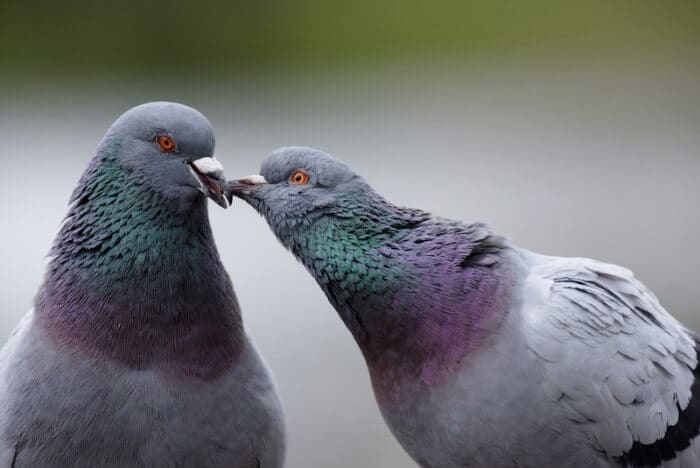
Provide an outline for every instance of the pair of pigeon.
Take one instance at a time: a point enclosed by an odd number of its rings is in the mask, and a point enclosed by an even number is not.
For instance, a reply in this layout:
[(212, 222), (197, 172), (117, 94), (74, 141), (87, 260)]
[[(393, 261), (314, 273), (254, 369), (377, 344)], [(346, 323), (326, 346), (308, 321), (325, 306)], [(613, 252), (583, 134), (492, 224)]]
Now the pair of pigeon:
[(32, 310), (22, 320), (0, 354), (0, 467), (207, 467), (274, 468), (283, 466), (285, 447), (284, 413), (270, 374), (245, 333), (234, 291), (214, 244), (206, 207), (206, 197), (226, 208), (235, 196), (247, 202), (265, 218), (278, 238), (309, 270), (355, 339), (366, 360), (377, 402), (391, 431), (414, 460), (423, 467), (700, 466), (695, 447), (700, 429), (700, 386), (696, 336), (668, 314), (653, 295), (625, 269), (585, 259), (548, 257), (517, 248), (482, 224), (464, 224), (389, 203), (348, 166), (317, 150), (298, 147), (277, 150), (262, 163), (261, 174), (227, 182), (215, 158), (212, 126), (201, 113), (177, 103), (150, 103), (129, 110), (110, 127), (72, 196), (70, 209), (52, 248), (50, 264)]

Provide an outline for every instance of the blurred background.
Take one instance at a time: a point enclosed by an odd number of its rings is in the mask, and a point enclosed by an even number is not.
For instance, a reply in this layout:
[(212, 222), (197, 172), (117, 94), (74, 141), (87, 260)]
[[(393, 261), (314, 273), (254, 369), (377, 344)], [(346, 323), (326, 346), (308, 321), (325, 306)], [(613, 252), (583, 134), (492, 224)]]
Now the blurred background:
[[(123, 111), (146, 100), (175, 100), (194, 106), (210, 118), (217, 132), (217, 154), (231, 178), (256, 172), (261, 158), (275, 147), (294, 143), (319, 147), (350, 163), (391, 200), (458, 219), (487, 221), (519, 245), (543, 253), (591, 257), (628, 266), (657, 293), (670, 312), (700, 331), (700, 250), (696, 244), (700, 236), (700, 1), (599, 0), (578, 1), (540, 0), (518, 2), (319, 0), (161, 2), (124, 0), (118, 3), (74, 1), (48, 2), (0, 2), (0, 186), (2, 204), (0, 238), (0, 338), (4, 339), (31, 303), (43, 271), (45, 256), (65, 212), (69, 195), (107, 126)], [(311, 278), (276, 241), (260, 218), (240, 202), (226, 212), (212, 205), (211, 216), (222, 256), (236, 286), (248, 330), (274, 371), (288, 414), (288, 467), (415, 467), (386, 430), (373, 398), (363, 360), (352, 339)]]

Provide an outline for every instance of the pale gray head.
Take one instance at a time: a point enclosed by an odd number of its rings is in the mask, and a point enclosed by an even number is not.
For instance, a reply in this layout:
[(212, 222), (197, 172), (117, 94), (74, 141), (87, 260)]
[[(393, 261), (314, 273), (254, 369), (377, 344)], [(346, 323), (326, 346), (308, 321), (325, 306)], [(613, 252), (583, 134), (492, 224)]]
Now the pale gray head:
[(275, 233), (284, 241), (286, 236), (298, 233), (300, 226), (310, 226), (316, 220), (324, 216), (349, 217), (360, 209), (382, 201), (362, 177), (344, 163), (317, 149), (306, 147), (285, 147), (274, 151), (261, 163), (261, 174), (248, 177), (229, 183), (229, 196), (237, 196), (250, 204), (265, 217)]
[(103, 140), (102, 151), (119, 159), (121, 166), (139, 180), (168, 199), (191, 199), (201, 194), (205, 195), (226, 209), (229, 204), (224, 194), (225, 180), (222, 166), (213, 156), (215, 141), (212, 127), (206, 117), (196, 110), (181, 104), (169, 102), (153, 102), (137, 106), (129, 110), (117, 119), (108, 130)]

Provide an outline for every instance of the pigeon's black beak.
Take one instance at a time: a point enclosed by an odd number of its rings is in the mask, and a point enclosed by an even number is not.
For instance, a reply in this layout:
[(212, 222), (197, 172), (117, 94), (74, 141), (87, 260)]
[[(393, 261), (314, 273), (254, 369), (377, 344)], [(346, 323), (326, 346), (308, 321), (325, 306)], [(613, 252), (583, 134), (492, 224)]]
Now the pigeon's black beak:
[(256, 188), (260, 186), (265, 185), (268, 183), (262, 175), (251, 175), (238, 180), (228, 182), (226, 190), (226, 194), (228, 198), (229, 203), (231, 203), (234, 196), (241, 198), (251, 193)]
[(191, 171), (200, 183), (199, 189), (207, 196), (224, 209), (228, 208), (230, 204), (225, 192), (227, 184), (222, 166), (216, 159), (207, 157), (199, 159), (187, 161)]

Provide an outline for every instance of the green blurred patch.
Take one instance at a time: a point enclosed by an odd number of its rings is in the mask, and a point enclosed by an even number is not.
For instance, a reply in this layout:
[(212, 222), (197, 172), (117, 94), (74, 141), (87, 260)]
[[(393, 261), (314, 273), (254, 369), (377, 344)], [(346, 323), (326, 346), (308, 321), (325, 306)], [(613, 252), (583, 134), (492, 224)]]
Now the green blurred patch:
[(700, 1), (593, 0), (589, 1), (540, 0), (520, 1), (411, 1), (263, 0), (237, 1), (203, 0), (195, 2), (173, 1), (142, 1), (100, 2), (74, 1), (48, 2), (34, 0), (0, 2), (0, 70), (7, 74), (53, 72), (82, 74), (120, 72), (176, 73), (181, 71), (232, 72), (258, 67), (340, 66), (419, 58), (451, 59), (460, 60), (478, 57), (543, 57), (573, 54), (613, 54), (629, 50), (694, 51), (700, 42)]

